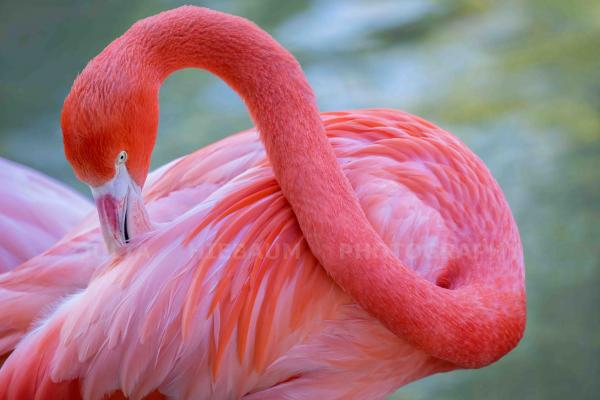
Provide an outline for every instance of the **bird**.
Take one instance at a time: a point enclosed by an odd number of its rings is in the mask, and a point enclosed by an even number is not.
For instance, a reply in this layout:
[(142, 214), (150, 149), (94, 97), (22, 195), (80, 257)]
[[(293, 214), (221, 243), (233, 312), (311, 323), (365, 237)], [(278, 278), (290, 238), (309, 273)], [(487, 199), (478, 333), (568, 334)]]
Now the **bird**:
[(82, 196), (51, 178), (29, 168), (0, 157), (0, 232), (0, 274), (11, 270), (27, 260), (41, 253), (59, 240), (72, 228), (93, 210), (91, 203)]
[[(0, 370), (0, 398), (265, 399), (382, 399), (409, 382), (439, 372), (488, 366), (512, 350), (522, 338), (526, 319), (523, 253), (518, 229), (504, 195), (485, 164), (457, 138), (426, 120), (398, 110), (372, 109), (319, 113), (314, 94), (295, 58), (264, 31), (246, 19), (200, 7), (184, 6), (139, 21), (92, 60), (76, 79), (64, 104), (61, 119), (65, 154), (77, 177), (92, 188), (103, 238), (110, 256), (97, 267), (86, 288), (65, 298), (21, 340)], [(142, 195), (158, 128), (158, 91), (165, 78), (178, 69), (202, 68), (222, 78), (244, 101), (256, 128), (224, 140), (247, 140), (264, 146), (264, 155), (171, 221), (156, 223), (148, 213)], [(195, 160), (186, 155), (179, 161), (192, 170)], [(163, 184), (179, 184), (164, 175)]]

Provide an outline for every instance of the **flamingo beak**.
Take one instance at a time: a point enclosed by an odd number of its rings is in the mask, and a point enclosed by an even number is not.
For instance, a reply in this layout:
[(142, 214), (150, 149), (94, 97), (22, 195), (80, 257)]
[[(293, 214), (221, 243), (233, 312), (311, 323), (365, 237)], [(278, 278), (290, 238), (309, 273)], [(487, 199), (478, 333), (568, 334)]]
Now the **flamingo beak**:
[(103, 185), (91, 188), (95, 202), (105, 243), (108, 249), (112, 253), (128, 244), (134, 236), (148, 230), (150, 225), (140, 192), (140, 188), (131, 179), (124, 165), (120, 165), (115, 177)]

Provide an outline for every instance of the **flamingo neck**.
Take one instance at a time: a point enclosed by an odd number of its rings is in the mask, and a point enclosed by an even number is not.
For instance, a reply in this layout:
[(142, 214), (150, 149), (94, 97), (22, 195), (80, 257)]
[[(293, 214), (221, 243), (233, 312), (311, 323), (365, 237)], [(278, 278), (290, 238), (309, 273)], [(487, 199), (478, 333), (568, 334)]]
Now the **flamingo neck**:
[(112, 45), (120, 49), (130, 60), (127, 68), (136, 70), (146, 85), (158, 91), (161, 83), (173, 72), (186, 68), (198, 68), (208, 70), (221, 78), (241, 96), (262, 138), (275, 174), (283, 193), (293, 209), (303, 232), (312, 250), (326, 268), (345, 265), (347, 260), (340, 261), (340, 246), (354, 240), (348, 228), (360, 222), (370, 233), (360, 238), (362, 244), (377, 237), (366, 219), (352, 188), (344, 174), (329, 143), (321, 121), (314, 94), (295, 58), (264, 31), (245, 19), (207, 9), (187, 6), (159, 14), (138, 22)]
[[(311, 250), (336, 283), (352, 296), (363, 308), (376, 317), (392, 331), (432, 355), (462, 366), (481, 366), (493, 361), (515, 346), (522, 331), (519, 318), (510, 318), (516, 311), (507, 305), (499, 315), (492, 312), (497, 298), (476, 290), (444, 290), (421, 279), (397, 260), (369, 223), (348, 180), (343, 173), (325, 134), (313, 93), (294, 57), (263, 31), (245, 19), (201, 8), (187, 6), (159, 14), (136, 23), (130, 30), (107, 49), (107, 54), (118, 53), (128, 61), (126, 69), (157, 96), (160, 85), (167, 76), (176, 70), (192, 67), (205, 69), (217, 75), (232, 87), (243, 99), (264, 143), (276, 177), (283, 193), (290, 204)], [(498, 328), (505, 337), (508, 330), (516, 333), (498, 340), (495, 333)], [(465, 334), (467, 339), (459, 340)]]

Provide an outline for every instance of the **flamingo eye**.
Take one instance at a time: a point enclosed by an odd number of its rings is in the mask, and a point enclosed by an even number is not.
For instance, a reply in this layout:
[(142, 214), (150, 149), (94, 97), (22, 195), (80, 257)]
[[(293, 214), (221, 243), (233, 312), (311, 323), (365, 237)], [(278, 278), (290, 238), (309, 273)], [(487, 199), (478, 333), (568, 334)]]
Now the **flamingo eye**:
[(118, 164), (123, 164), (127, 159), (127, 152), (124, 150), (123, 150), (118, 154), (116, 162)]

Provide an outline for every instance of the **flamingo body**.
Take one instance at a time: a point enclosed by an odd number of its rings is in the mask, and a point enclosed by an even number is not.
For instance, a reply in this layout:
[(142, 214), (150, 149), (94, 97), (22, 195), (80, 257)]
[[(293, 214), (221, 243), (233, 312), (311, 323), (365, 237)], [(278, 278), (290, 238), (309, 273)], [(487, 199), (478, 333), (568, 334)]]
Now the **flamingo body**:
[(7, 160), (0, 158), (0, 273), (8, 271), (45, 250), (55, 243), (71, 228), (93, 209), (90, 203), (81, 196), (63, 186), (57, 182), (30, 169)]
[[(172, 191), (182, 196), (171, 204), (190, 204), (187, 213), (181, 207), (165, 218), (158, 230), (135, 240), (127, 249), (102, 265), (86, 289), (69, 297), (33, 332), (24, 338), (0, 372), (0, 398), (70, 398), (101, 399), (105, 396), (137, 398), (154, 397), (209, 399), (238, 398), (252, 399), (383, 398), (398, 387), (426, 375), (456, 367), (436, 359), (397, 336), (359, 306), (333, 282), (310, 251), (289, 206), (282, 194), (254, 130), (228, 138), (210, 150), (189, 155), (162, 170), (159, 177), (149, 182), (146, 198), (158, 202)], [(518, 245), (518, 233), (499, 188), (480, 160), (452, 135), (414, 116), (391, 110), (365, 110), (323, 114), (323, 119), (331, 145), (372, 226), (399, 259), (432, 284), (447, 287), (460, 272), (456, 262), (466, 247), (486, 245), (470, 241), (486, 239), (472, 232), (491, 228), (507, 238), (501, 248), (522, 273), (521, 255), (508, 250)], [(205, 195), (188, 196), (200, 183)], [(456, 234), (471, 229), (470, 235)], [(371, 251), (367, 248), (347, 251)]]

